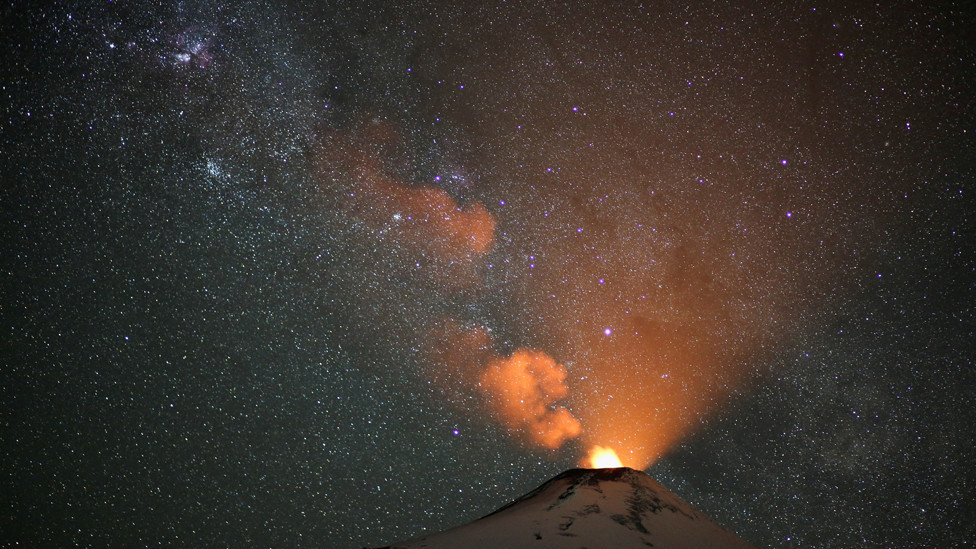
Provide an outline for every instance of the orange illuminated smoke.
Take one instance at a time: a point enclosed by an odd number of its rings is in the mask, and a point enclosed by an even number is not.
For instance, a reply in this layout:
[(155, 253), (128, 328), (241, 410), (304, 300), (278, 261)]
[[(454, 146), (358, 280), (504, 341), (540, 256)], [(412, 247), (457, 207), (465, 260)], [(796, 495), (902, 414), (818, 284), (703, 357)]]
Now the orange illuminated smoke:
[(539, 445), (549, 449), (556, 449), (566, 440), (578, 436), (581, 431), (581, 425), (566, 408), (554, 405), (557, 401), (569, 395), (569, 388), (565, 385), (566, 369), (544, 353), (520, 348), (509, 357), (492, 360), (482, 374), (480, 386), (491, 399), (501, 420), (512, 430), (520, 432)]
[(591, 450), (588, 459), (590, 468), (617, 468), (623, 466), (615, 451), (609, 447), (595, 446)]

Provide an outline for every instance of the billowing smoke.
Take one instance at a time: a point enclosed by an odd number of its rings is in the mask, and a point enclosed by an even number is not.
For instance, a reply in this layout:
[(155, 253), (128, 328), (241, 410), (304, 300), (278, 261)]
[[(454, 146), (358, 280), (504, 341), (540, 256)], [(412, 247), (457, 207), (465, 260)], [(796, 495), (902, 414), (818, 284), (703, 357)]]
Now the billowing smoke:
[(558, 448), (567, 440), (578, 436), (582, 430), (581, 424), (559, 401), (569, 396), (566, 368), (541, 351), (521, 348), (506, 356), (495, 351), (491, 331), (481, 325), (464, 325), (452, 320), (441, 320), (430, 339), (422, 369), (426, 378), (430, 380), (446, 399), (462, 409), (470, 408), (472, 402), (480, 401), (489, 412), (519, 440), (548, 449)]
[[(568, 396), (567, 370), (544, 352), (520, 347), (509, 355), (499, 351), (490, 329), (481, 322), (455, 320), (459, 313), (476, 303), (468, 295), (486, 284), (478, 270), (493, 247), (496, 220), (479, 202), (460, 203), (439, 187), (412, 184), (398, 179), (383, 160), (384, 150), (396, 141), (396, 134), (385, 122), (373, 121), (348, 132), (325, 135), (317, 162), (322, 194), (329, 198), (329, 206), (341, 215), (351, 252), (343, 261), (358, 262), (356, 270), (373, 273), (367, 285), (377, 287), (374, 293), (359, 291), (372, 298), (356, 307), (357, 314), (367, 313), (364, 324), (385, 324), (400, 311), (412, 330), (410, 338), (401, 338), (393, 347), (419, 349), (418, 363), (421, 374), (459, 409), (485, 409), (518, 439), (551, 450), (581, 433), (581, 424), (558, 401)], [(361, 256), (375, 256), (371, 268), (363, 268)], [(404, 326), (390, 326), (391, 330), (404, 330)]]
[(565, 383), (566, 369), (546, 354), (525, 349), (518, 349), (510, 357), (493, 360), (483, 372), (481, 378), (481, 386), (487, 394), (501, 420), (508, 428), (526, 435), (533, 441), (546, 448), (556, 449), (566, 440), (578, 436), (582, 429), (580, 424), (566, 408), (555, 406), (557, 401), (569, 395), (569, 390)]
[[(587, 48), (570, 32), (561, 61), (543, 51), (526, 57), (523, 44), (536, 43), (538, 28), (486, 25), (478, 11), (471, 11), (453, 44), (418, 49), (430, 71), (412, 71), (410, 81), (427, 78), (419, 89), (441, 90), (423, 113), (407, 107), (410, 145), (387, 123), (370, 121), (322, 138), (320, 170), (328, 211), (341, 212), (349, 252), (334, 265), (357, 261), (355, 268), (333, 268), (356, 303), (351, 315), (411, 362), (458, 409), (487, 411), (520, 436), (550, 448), (579, 431), (580, 444), (613, 448), (626, 465), (646, 467), (704, 425), (728, 401), (766, 373), (757, 367), (777, 343), (789, 341), (821, 313), (842, 305), (843, 287), (864, 282), (839, 274), (862, 272), (867, 260), (861, 241), (879, 229), (880, 219), (866, 214), (876, 195), (899, 196), (889, 182), (848, 163), (843, 154), (818, 155), (795, 141), (805, 132), (781, 121), (806, 117), (769, 109), (743, 78), (688, 87), (711, 110), (685, 111), (680, 95), (653, 101), (619, 75), (645, 74), (660, 82), (685, 80), (687, 65), (647, 57), (644, 28), (612, 37), (590, 34)], [(440, 134), (451, 127), (473, 144), (468, 154), (449, 155)], [(467, 175), (438, 180), (430, 170), (464, 161)], [(545, 350), (554, 360), (522, 361), (517, 349)], [(749, 101), (729, 103), (730, 89), (739, 89)], [(573, 395), (566, 411), (556, 407), (569, 391)], [(492, 196), (482, 206), (471, 196)], [(425, 115), (439, 122), (425, 126)]]
[[(586, 447), (611, 447), (626, 465), (646, 467), (695, 430), (726, 400), (749, 383), (748, 361), (768, 343), (782, 297), (769, 293), (773, 287), (784, 293), (798, 283), (781, 280), (797, 273), (769, 269), (761, 245), (772, 241), (787, 245), (780, 222), (719, 207), (726, 193), (689, 196), (650, 188), (638, 175), (621, 174), (607, 190), (590, 195), (589, 186), (578, 192), (549, 183), (548, 192), (521, 198), (522, 205), (499, 220), (482, 204), (433, 185), (434, 181), (418, 182), (401, 163), (411, 155), (388, 122), (369, 121), (352, 128), (322, 135), (317, 163), (322, 208), (336, 215), (342, 243), (328, 280), (349, 303), (350, 337), (387, 353), (375, 362), (408, 364), (458, 409), (493, 417), (519, 440), (551, 450), (578, 436)], [(566, 168), (561, 177), (580, 182), (602, 181), (582, 157), (575, 173)], [(747, 241), (727, 228), (738, 223), (764, 238)], [(705, 207), (711, 214), (709, 223), (700, 223), (696, 216)], [(560, 404), (572, 394), (572, 408)]]

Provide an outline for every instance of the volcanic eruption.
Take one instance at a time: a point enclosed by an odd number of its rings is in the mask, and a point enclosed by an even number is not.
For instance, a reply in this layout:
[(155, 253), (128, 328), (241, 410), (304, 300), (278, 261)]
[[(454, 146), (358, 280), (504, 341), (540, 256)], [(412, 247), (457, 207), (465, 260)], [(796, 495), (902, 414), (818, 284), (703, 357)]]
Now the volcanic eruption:
[(534, 490), (480, 519), (451, 529), (391, 545), (383, 549), (441, 549), (452, 548), (509, 549), (532, 548), (566, 549), (611, 547), (619, 549), (657, 547), (676, 549), (710, 548), (725, 549), (755, 549), (752, 545), (722, 527), (644, 473), (627, 467), (593, 469), (571, 469), (551, 479)]
[(622, 467), (623, 465), (616, 453), (612, 448), (605, 447), (597, 445), (592, 448), (586, 462), (590, 467), (595, 469), (610, 468), (615, 468)]

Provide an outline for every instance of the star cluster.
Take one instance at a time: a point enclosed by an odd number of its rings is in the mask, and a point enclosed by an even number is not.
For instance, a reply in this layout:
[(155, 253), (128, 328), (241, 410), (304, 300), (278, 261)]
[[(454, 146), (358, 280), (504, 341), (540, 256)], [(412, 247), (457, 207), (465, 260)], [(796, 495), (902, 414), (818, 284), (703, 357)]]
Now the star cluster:
[(774, 6), (635, 4), (312, 2), (226, 4), (199, 2), (61, 2), (34, 9), (13, 2), (2, 9), (0, 108), (3, 308), (1, 538), (25, 546), (377, 546), (478, 518), (580, 461), (589, 445), (608, 446), (738, 534), (762, 547), (953, 546), (972, 539), (976, 391), (972, 187), (976, 149), (972, 87), (976, 66), (972, 13), (956, 3), (895, 3), (882, 11), (831, 3)]

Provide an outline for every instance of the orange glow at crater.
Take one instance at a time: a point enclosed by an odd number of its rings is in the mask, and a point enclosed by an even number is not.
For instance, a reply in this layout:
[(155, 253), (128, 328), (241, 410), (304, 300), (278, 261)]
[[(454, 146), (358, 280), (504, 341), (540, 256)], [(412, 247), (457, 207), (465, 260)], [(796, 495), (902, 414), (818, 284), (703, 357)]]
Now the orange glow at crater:
[(590, 468), (617, 468), (623, 466), (620, 460), (614, 450), (608, 447), (597, 446), (591, 448), (587, 461)]

